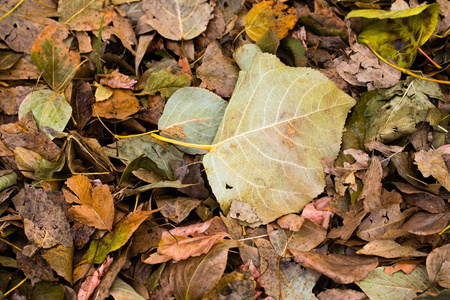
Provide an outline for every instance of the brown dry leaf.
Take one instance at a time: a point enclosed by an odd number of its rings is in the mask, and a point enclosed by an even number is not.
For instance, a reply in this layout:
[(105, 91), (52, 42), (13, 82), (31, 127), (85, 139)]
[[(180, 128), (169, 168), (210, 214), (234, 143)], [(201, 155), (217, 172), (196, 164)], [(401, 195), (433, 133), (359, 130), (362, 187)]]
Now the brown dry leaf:
[(392, 240), (372, 240), (361, 249), (356, 252), (358, 254), (369, 255), (373, 255), (380, 256), (386, 258), (412, 257), (418, 257), (427, 256), (427, 254), (423, 252), (417, 251), (413, 248), (408, 246), (403, 246), (399, 244)]
[[(283, 260), (279, 261), (279, 256), (272, 246), (270, 242), (264, 239), (256, 239), (255, 244), (257, 245), (260, 258), (260, 264), (259, 268), (261, 276), (260, 277), (261, 284), (267, 294), (275, 299), (279, 299), (279, 295), (281, 295), (282, 299), (298, 299), (314, 299), (312, 289), (320, 276), (320, 273), (310, 269), (306, 269), (296, 262), (288, 260), (286, 261)], [(280, 286), (278, 280), (278, 273), (280, 276)]]
[(96, 287), (100, 284), (100, 281), (104, 273), (106, 272), (113, 261), (113, 259), (109, 257), (107, 257), (107, 258), (97, 270), (96, 269), (93, 275), (88, 277), (82, 284), (77, 296), (77, 300), (88, 300), (90, 296), (94, 291)]
[(28, 150), (22, 147), (16, 147), (14, 150), (14, 156), (17, 166), (25, 177), (33, 179), (37, 179), (34, 175), (35, 167), (35, 163), (38, 161), (43, 159), (43, 157), (34, 151)]
[(77, 127), (80, 131), (88, 123), (92, 115), (92, 105), (94, 102), (94, 97), (91, 88), (87, 82), (79, 80), (76, 80), (73, 84), (72, 95), (71, 97), (72, 115), (76, 122)]
[(24, 274), (31, 282), (32, 285), (40, 281), (58, 282), (58, 280), (54, 272), (48, 263), (42, 257), (39, 253), (33, 255), (32, 257), (33, 259), (23, 254), (23, 252), (14, 249), (16, 254), (17, 265), (21, 266), (21, 270)]
[(361, 280), (372, 270), (378, 266), (378, 258), (368, 258), (361, 256), (350, 256), (346, 255), (330, 254), (307, 252), (295, 250), (291, 250), (297, 261), (307, 268), (311, 268), (325, 275), (338, 283), (346, 284)]
[(368, 300), (369, 298), (363, 293), (355, 290), (345, 289), (328, 289), (317, 295), (317, 300), (331, 300), (329, 299), (338, 300)]
[(346, 213), (343, 219), (343, 226), (336, 228), (332, 228), (327, 237), (332, 239), (336, 238), (340, 238), (344, 240), (348, 240), (359, 225), (360, 226), (361, 222), (367, 213), (362, 209), (356, 210), (353, 209)]
[(377, 239), (385, 234), (391, 230), (399, 229), (409, 218), (417, 209), (415, 208), (411, 208), (404, 211), (400, 211), (400, 204), (394, 204), (387, 208), (378, 210), (373, 212), (362, 222), (357, 231), (358, 237), (362, 239), (367, 241), (371, 241)]
[(352, 85), (357, 86), (362, 86), (367, 87), (369, 91), (380, 88), (387, 88), (396, 84), (400, 79), (401, 75), (401, 71), (395, 69), (382, 62), (366, 47), (358, 43), (356, 43), (351, 46), (351, 51), (350, 55), (343, 55), (337, 58), (333, 61), (337, 71), (338, 71), (339, 75)]
[(0, 87), (0, 96), (2, 100), (0, 103), (0, 111), (8, 115), (18, 114), (19, 107), (23, 100), (34, 90), (30, 87), (24, 86), (17, 86), (15, 87), (7, 87), (9, 88)]
[[(16, 64), (11, 68), (7, 70), (0, 71), (0, 80), (36, 80), (40, 77), (40, 73), (39, 69), (35, 65), (24, 58), (20, 58)], [(31, 44), (30, 46), (30, 52), (31, 50)]]
[(132, 46), (137, 44), (136, 34), (133, 28), (131, 20), (127, 18), (125, 18), (118, 14), (116, 14), (112, 21), (112, 26), (108, 26), (103, 28), (102, 34), (113, 34), (119, 38), (125, 48), (130, 51), (133, 56), (137, 55), (135, 51)]
[(100, 81), (101, 84), (106, 85), (114, 89), (132, 89), (132, 87), (138, 82), (135, 80), (133, 80), (129, 78), (130, 77), (121, 73), (120, 73), (118, 69), (116, 69), (110, 74), (103, 75)]
[(161, 211), (162, 215), (177, 224), (187, 218), (191, 211), (197, 207), (202, 201), (196, 199), (184, 197), (178, 197), (176, 198), (170, 198), (166, 199), (164, 198), (156, 200), (156, 203), (159, 208), (161, 208), (160, 213)]
[(176, 263), (170, 264), (167, 272), (168, 276), (168, 281), (171, 289), (177, 299), (201, 299), (216, 283), (222, 276), (225, 269), (228, 257), (228, 252), (230, 248), (238, 247), (240, 243), (237, 241), (229, 240), (225, 240), (217, 244), (207, 253), (197, 257), (192, 257), (186, 260), (180, 261)]
[(37, 131), (37, 127), (31, 113), (29, 113), (29, 118), (24, 118), (20, 121), (16, 123), (11, 123), (0, 126), (0, 132), (2, 141), (10, 151), (14, 151), (16, 147), (22, 147), (40, 154), (44, 158), (50, 161), (56, 161), (61, 151), (61, 149), (46, 136)]
[(104, 185), (92, 187), (92, 185), (88, 178), (84, 175), (77, 175), (67, 179), (66, 184), (74, 194), (73, 194), (67, 190), (63, 190), (67, 202), (81, 204), (72, 206), (69, 211), (75, 219), (87, 225), (100, 229), (104, 229), (111, 230), (114, 218), (114, 201), (109, 189), (108, 185)]
[(88, 53), (94, 50), (93, 49), (91, 42), (91, 39), (87, 32), (83, 31), (78, 31), (75, 33), (78, 43), (78, 47), (80, 51), (80, 53)]
[(424, 177), (432, 176), (439, 181), (440, 184), (450, 192), (450, 180), (449, 171), (445, 162), (442, 155), (450, 153), (450, 149), (448, 148), (444, 150), (440, 149), (431, 150), (427, 151), (422, 151), (415, 153), (415, 162), (422, 173)]
[(383, 174), (383, 171), (380, 160), (375, 156), (373, 156), (370, 164), (365, 174), (363, 181), (363, 188), (359, 199), (363, 199), (365, 213), (366, 211), (368, 213), (384, 207), (382, 202), (381, 204), (381, 198), (382, 186), (381, 182)]
[(121, 120), (139, 111), (139, 100), (134, 96), (132, 91), (119, 89), (114, 89), (113, 94), (110, 98), (104, 101), (95, 103), (93, 106), (94, 110), (94, 114), (104, 118), (117, 119)]
[(409, 184), (400, 182), (395, 182), (394, 185), (403, 193), (403, 197), (409, 204), (414, 205), (423, 209), (431, 213), (435, 213), (444, 212), (446, 209), (444, 200), (442, 198), (417, 188)]
[(402, 271), (406, 274), (409, 275), (416, 267), (420, 265), (421, 262), (419, 261), (400, 261), (394, 266), (396, 267), (389, 266), (385, 268), (385, 273), (388, 274), (392, 274), (396, 272), (401, 270)]
[(233, 59), (222, 55), (215, 55), (212, 59), (204, 61), (201, 66), (197, 68), (197, 76), (203, 81), (200, 85), (201, 88), (205, 88), (210, 90), (222, 97), (229, 98), (232, 94), (234, 90), (237, 80), (239, 72), (239, 68)]
[(407, 222), (402, 225), (400, 229), (404, 230), (411, 233), (418, 235), (429, 235), (441, 232), (444, 228), (445, 229), (450, 219), (450, 214), (449, 210), (444, 212), (434, 214), (426, 212), (418, 212), (411, 217)]
[(294, 27), (297, 21), (297, 15), (295, 7), (290, 7), (280, 2), (264, 1), (254, 5), (247, 15), (245, 22), (245, 30), (248, 36), (254, 41), (258, 41), (261, 36), (266, 33), (269, 29), (275, 32), (280, 40), (284, 38), (288, 33), (288, 31)]
[(277, 219), (277, 223), (281, 228), (288, 229), (295, 232), (299, 230), (303, 224), (305, 218), (295, 214), (288, 214)]
[(39, 247), (46, 249), (60, 244), (67, 248), (71, 248), (73, 244), (72, 236), (70, 234), (70, 229), (69, 224), (60, 205), (53, 202), (52, 198), (58, 197), (58, 193), (47, 192), (41, 189), (33, 188), (26, 185), (12, 200), (18, 212), (24, 219), (24, 227), (25, 233), (29, 240), (33, 242)]
[(72, 264), (74, 251), (74, 247), (68, 248), (61, 245), (57, 245), (49, 249), (43, 250), (42, 256), (49, 264), (56, 273), (72, 284)]
[(434, 283), (438, 283), (440, 285), (445, 288), (450, 288), (450, 243), (441, 247), (434, 249), (428, 256), (426, 261), (427, 271), (430, 281)]
[(289, 241), (288, 246), (287, 244), (287, 249), (291, 250), (292, 249), (304, 251), (308, 251), (313, 249), (322, 243), (326, 238), (327, 234), (327, 230), (323, 227), (314, 223), (308, 219), (305, 219), (302, 226), (297, 232), (293, 232), (292, 237)]

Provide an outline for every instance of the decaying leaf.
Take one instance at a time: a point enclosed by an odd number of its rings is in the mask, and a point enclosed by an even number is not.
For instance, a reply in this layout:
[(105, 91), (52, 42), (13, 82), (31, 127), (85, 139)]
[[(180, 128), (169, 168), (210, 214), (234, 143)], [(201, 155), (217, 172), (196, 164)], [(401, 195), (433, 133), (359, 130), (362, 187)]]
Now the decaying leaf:
[[(355, 102), (352, 98), (340, 91), (335, 85), (319, 72), (305, 68), (291, 68), (284, 65), (273, 55), (261, 53), (256, 54), (249, 70), (240, 74), (238, 82), (214, 141), (212, 151), (205, 155), (203, 162), (213, 191), (224, 211), (228, 211), (233, 198), (249, 203), (256, 211), (263, 223), (267, 223), (285, 214), (298, 211), (322, 191), (325, 184), (321, 161), (324, 156), (337, 157), (343, 124), (349, 109)], [(332, 114), (332, 123), (329, 118)]]
[(204, 0), (144, 0), (142, 6), (149, 18), (148, 20), (151, 26), (157, 30), (161, 35), (169, 39), (177, 41), (182, 40), (189, 40), (194, 38), (204, 31), (206, 30), (208, 21), (212, 18), (211, 14), (214, 7)]
[(405, 10), (389, 11), (371, 9), (351, 11), (346, 18), (352, 18), (359, 17), (364, 18), (363, 29), (357, 39), (362, 43), (370, 43), (371, 46), (386, 59), (391, 59), (401, 67), (406, 68), (410, 66), (414, 62), (418, 47), (422, 46), (429, 38), (433, 33), (438, 22), (439, 4), (435, 3), (429, 5), (419, 6), (415, 8)]
[(123, 119), (137, 112), (139, 108), (139, 101), (133, 94), (130, 90), (118, 89), (113, 89), (113, 95), (105, 101), (94, 103), (93, 108), (93, 115), (105, 118), (118, 119)]
[(75, 74), (76, 69), (80, 63), (80, 56), (77, 52), (69, 51), (69, 49), (59, 37), (57, 32), (61, 32), (61, 28), (55, 25), (49, 25), (43, 30), (35, 41), (31, 50), (31, 57), (33, 61), (42, 73), (43, 77), (52, 90), (57, 91), (63, 91), (66, 86), (68, 85)]
[(63, 191), (67, 202), (79, 204), (81, 205), (73, 205), (69, 211), (75, 218), (77, 220), (89, 226), (95, 227), (99, 229), (104, 229), (111, 230), (114, 217), (114, 201), (107, 185), (103, 185), (92, 187), (91, 183), (87, 177), (83, 175), (77, 175), (67, 179), (66, 184), (74, 194), (65, 189)]
[(297, 16), (295, 8), (288, 8), (288, 6), (280, 2), (264, 1), (255, 5), (254, 5), (247, 15), (245, 23), (245, 28), (246, 32), (252, 40), (257, 41), (269, 29), (275, 32), (280, 40), (286, 36), (289, 30), (293, 28), (297, 20)]
[(104, 26), (111, 22), (114, 15), (113, 10), (103, 9), (103, 0), (92, 0), (88, 1), (80, 0), (61, 0), (58, 5), (59, 21), (64, 24), (67, 24), (71, 30), (83, 31), (92, 30), (98, 30), (103, 16), (104, 16)]
[(403, 246), (399, 244), (392, 240), (372, 240), (361, 249), (357, 251), (357, 254), (371, 255), (375, 255), (387, 258), (408, 257), (420, 257), (428, 255), (423, 252), (418, 251), (411, 247), (407, 246)]
[(443, 187), (450, 191), (450, 180), (449, 171), (446, 163), (442, 157), (450, 152), (450, 148), (445, 148), (441, 149), (439, 148), (434, 150), (422, 151), (415, 153), (415, 162), (423, 175), (425, 177), (433, 176)]
[(226, 57), (222, 55), (216, 55), (211, 59), (203, 62), (201, 66), (197, 70), (197, 75), (202, 81), (200, 87), (209, 89), (214, 92), (218, 95), (225, 98), (231, 97), (237, 81), (239, 69), (234, 61), (230, 58)]

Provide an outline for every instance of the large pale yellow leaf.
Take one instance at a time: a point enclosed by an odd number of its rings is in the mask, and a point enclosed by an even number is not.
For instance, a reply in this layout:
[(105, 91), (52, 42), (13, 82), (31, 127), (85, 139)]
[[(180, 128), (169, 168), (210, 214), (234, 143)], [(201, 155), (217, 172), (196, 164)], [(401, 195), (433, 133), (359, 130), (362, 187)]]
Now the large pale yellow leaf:
[(336, 85), (319, 72), (308, 68), (295, 68), (287, 67), (271, 54), (259, 53), (255, 57), (248, 71), (241, 71), (236, 87), (214, 141), (212, 151), (205, 155), (203, 162), (213, 191), (223, 210), (227, 212), (234, 199), (250, 204), (262, 222), (267, 223), (285, 214), (299, 211), (323, 190), (325, 184), (321, 161), (326, 155), (333, 159), (337, 156), (341, 141), (342, 130), (348, 111), (356, 103), (352, 98), (338, 89)]
[(152, 27), (158, 31), (163, 37), (173, 40), (189, 40), (194, 38), (204, 31), (205, 31), (208, 23), (212, 17), (211, 14), (214, 8), (205, 0), (144, 0), (142, 6), (143, 9), (149, 17), (148, 20)]

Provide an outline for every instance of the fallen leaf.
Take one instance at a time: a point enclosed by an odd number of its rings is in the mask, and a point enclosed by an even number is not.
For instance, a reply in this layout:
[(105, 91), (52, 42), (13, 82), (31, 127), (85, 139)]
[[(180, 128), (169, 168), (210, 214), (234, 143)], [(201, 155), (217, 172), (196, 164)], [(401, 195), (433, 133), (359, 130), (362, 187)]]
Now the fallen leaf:
[(147, 14), (150, 25), (158, 31), (158, 33), (168, 39), (177, 41), (182, 40), (191, 40), (206, 30), (208, 21), (212, 18), (211, 14), (214, 7), (204, 0), (170, 0), (166, 1), (160, 0), (144, 0), (142, 6), (143, 10)]
[[(206, 154), (203, 161), (211, 187), (223, 210), (227, 213), (233, 199), (244, 201), (252, 206), (263, 223), (267, 223), (285, 214), (300, 210), (324, 189), (325, 184), (321, 159), (326, 156), (335, 158), (338, 153), (343, 123), (349, 108), (355, 103), (353, 99), (339, 90), (335, 85), (319, 72), (305, 68), (290, 68), (285, 66), (273, 55), (262, 53), (256, 55), (248, 72), (241, 71), (238, 85), (233, 94), (213, 143), (213, 151)], [(320, 123), (321, 114), (333, 115), (333, 122)], [(272, 88), (276, 82), (277, 90)], [(278, 97), (278, 101), (269, 101)], [(305, 126), (311, 126), (309, 131)], [(314, 140), (308, 137), (315, 136)]]
[(142, 300), (146, 300), (142, 296), (137, 293), (131, 286), (122, 280), (118, 277), (116, 277), (110, 289), (110, 294), (117, 300), (124, 300), (131, 299)]
[(363, 181), (363, 188), (361, 194), (359, 198), (363, 200), (364, 206), (364, 210), (368, 213), (379, 209), (384, 207), (383, 203), (381, 203), (381, 198), (382, 186), (381, 181), (383, 176), (383, 171), (380, 160), (375, 156), (373, 156), (370, 164), (365, 174)]
[(361, 249), (356, 252), (358, 254), (370, 255), (374, 255), (383, 257), (387, 258), (410, 257), (418, 257), (427, 256), (427, 254), (423, 252), (417, 251), (413, 248), (408, 246), (403, 246), (399, 244), (392, 240), (372, 240)]
[(346, 284), (361, 280), (366, 277), (369, 272), (378, 266), (378, 258), (368, 258), (361, 256), (355, 256), (332, 254), (328, 254), (291, 250), (296, 260), (301, 263), (304, 267), (313, 269), (325, 275), (338, 283)]
[(121, 120), (139, 111), (139, 100), (134, 95), (132, 91), (128, 90), (118, 89), (114, 89), (113, 94), (110, 98), (104, 101), (94, 103), (93, 108), (93, 112), (95, 116), (103, 117), (104, 118), (117, 119)]
[(72, 112), (72, 108), (62, 95), (56, 92), (44, 89), (39, 91), (34, 91), (25, 98), (19, 108), (19, 119), (23, 118), (28, 112), (32, 112), (35, 120), (38, 125), (41, 132), (51, 139), (54, 138), (43, 130), (47, 126), (48, 127), (58, 131), (63, 131), (71, 117)]
[(21, 80), (19, 79), (28, 80), (35, 80), (39, 78), (41, 73), (37, 67), (32, 63), (28, 61), (24, 58), (20, 58), (16, 64), (10, 69), (4, 71), (0, 71), (0, 80)]
[(74, 249), (73, 247), (67, 248), (61, 245), (57, 245), (54, 247), (50, 248), (43, 251), (42, 256), (49, 264), (56, 273), (61, 276), (71, 284), (72, 284), (72, 268)]
[(433, 250), (427, 257), (426, 264), (428, 276), (433, 283), (437, 283), (445, 288), (450, 288), (450, 245), (448, 244), (441, 247), (433, 249)]
[(16, 255), (17, 265), (22, 266), (21, 270), (28, 279), (30, 280), (31, 284), (35, 284), (41, 281), (56, 282), (58, 281), (54, 272), (48, 263), (42, 257), (39, 253), (34, 254), (32, 259), (21, 252), (16, 250)]
[(343, 55), (333, 60), (333, 62), (340, 76), (350, 84), (358, 86), (367, 86), (369, 91), (380, 88), (389, 88), (396, 84), (400, 79), (401, 75), (401, 71), (394, 69), (378, 59), (368, 48), (356, 43), (351, 46), (352, 51), (349, 56)]
[(396, 266), (394, 267), (391, 266), (385, 267), (385, 273), (390, 275), (401, 270), (402, 271), (406, 274), (409, 275), (414, 269), (420, 265), (420, 261), (401, 261), (394, 265)]
[(230, 248), (238, 247), (240, 243), (232, 240), (224, 240), (224, 241), (216, 245), (207, 253), (197, 257), (192, 257), (186, 260), (181, 261), (169, 265), (168, 274), (168, 280), (173, 293), (177, 299), (201, 299), (215, 284), (222, 276), (225, 269), (228, 257), (228, 252)]
[(403, 225), (417, 209), (413, 208), (408, 209), (400, 212), (400, 204), (395, 204), (384, 209), (380, 209), (371, 213), (361, 224), (357, 231), (357, 236), (364, 240), (371, 241), (377, 239), (383, 235), (391, 230), (400, 229)]
[(114, 217), (114, 200), (107, 185), (103, 185), (92, 187), (91, 183), (85, 175), (77, 175), (70, 178), (66, 181), (66, 184), (74, 194), (65, 189), (63, 191), (67, 202), (79, 204), (81, 205), (74, 205), (70, 208), (69, 212), (73, 215), (75, 219), (87, 225), (100, 229), (104, 229), (111, 230), (112, 228)]
[(387, 89), (380, 89), (362, 94), (360, 101), (367, 97), (368, 99), (364, 113), (366, 132), (364, 140), (376, 140), (386, 143), (412, 133), (416, 131), (416, 124), (422, 121), (426, 121), (433, 125), (438, 123), (442, 117), (430, 100), (433, 99), (445, 99), (437, 83), (409, 77), (405, 81), (401, 81), (391, 88)]
[(56, 34), (57, 31), (61, 31), (61, 28), (55, 25), (49, 25), (41, 32), (35, 41), (31, 50), (31, 57), (33, 61), (42, 73), (42, 76), (53, 91), (63, 91), (68, 85), (75, 74), (75, 70), (79, 67), (80, 61), (80, 57), (79, 53), (73, 52), (64, 44), (63, 40), (58, 38)]
[(437, 149), (429, 149), (431, 150), (416, 152), (414, 160), (424, 177), (432, 176), (439, 181), (440, 184), (450, 192), (450, 179), (448, 167), (443, 158), (443, 155), (447, 153), (447, 150)]
[(13, 115), (18, 113), (20, 105), (25, 98), (32, 92), (32, 88), (25, 86), (19, 86), (15, 87), (4, 88), (0, 87), (0, 96), (4, 100), (0, 102), (0, 111), (8, 115)]
[(46, 249), (60, 244), (67, 248), (71, 248), (73, 244), (72, 236), (70, 234), (70, 229), (69, 224), (60, 205), (53, 202), (52, 199), (56, 196), (39, 188), (32, 188), (26, 185), (12, 200), (19, 214), (24, 217), (24, 227), (25, 233), (30, 241), (34, 242), (37, 246)]
[[(24, 17), (19, 17), (15, 13), (7, 16), (2, 20), (2, 25), (0, 28), (0, 38), (13, 50), (17, 52), (24, 52), (28, 55), (30, 53), (33, 43), (41, 31), (44, 29), (45, 25), (41, 24), (36, 19), (33, 23), (34, 18)], [(13, 7), (9, 7), (1, 11), (8, 12)], [(2, 2), (2, 4), (8, 3), (10, 2)]]
[(237, 81), (238, 77), (239, 69), (234, 60), (228, 57), (221, 55), (216, 55), (212, 59), (204, 61), (201, 66), (197, 68), (197, 75), (202, 81), (199, 87), (208, 89), (220, 96), (227, 98), (231, 97)]
[(371, 271), (363, 280), (356, 282), (356, 283), (365, 293), (371, 300), (396, 299), (413, 299), (419, 294), (426, 293), (435, 296), (439, 294), (439, 291), (432, 285), (427, 276), (425, 266), (418, 266), (409, 276), (401, 272), (397, 272), (391, 275), (384, 273), (384, 267), (379, 267)]
[(103, 16), (104, 18), (103, 26), (105, 26), (111, 22), (115, 13), (111, 10), (103, 8), (103, 0), (92, 0), (88, 2), (81, 0), (61, 0), (58, 5), (59, 22), (68, 25), (71, 30), (81, 31), (98, 30)]
[(321, 226), (328, 229), (330, 220), (332, 218), (333, 214), (332, 212), (321, 210), (316, 209), (316, 207), (313, 203), (309, 203), (303, 208), (301, 216), (304, 218), (308, 219), (314, 223)]
[(340, 300), (368, 300), (367, 296), (363, 293), (355, 290), (345, 289), (328, 289), (324, 291), (317, 295), (317, 299), (320, 300), (327, 300), (331, 299)]
[(177, 224), (187, 218), (191, 211), (197, 207), (201, 202), (200, 200), (190, 198), (182, 197), (178, 197), (176, 198), (171, 198), (167, 199), (163, 198), (161, 199), (156, 199), (156, 203), (159, 208), (162, 215)]
[(72, 93), (71, 101), (72, 111), (72, 116), (74, 117), (78, 129), (82, 130), (89, 121), (92, 116), (92, 105), (94, 101), (92, 90), (88, 83), (77, 79), (74, 83)]
[(116, 250), (120, 248), (127, 242), (134, 232), (148, 217), (151, 214), (158, 210), (153, 210), (151, 211), (137, 211), (130, 213), (127, 215), (113, 227), (112, 231), (107, 233), (99, 240), (93, 240), (90, 245), (87, 258), (88, 262), (98, 263), (102, 263), (106, 257), (109, 253)]
[[(144, 88), (141, 94), (155, 95), (158, 91), (164, 99), (168, 99), (180, 88), (186, 87), (190, 86), (191, 80), (191, 76), (187, 74), (177, 75), (172, 74), (171, 70), (163, 69), (159, 69), (150, 73), (146, 79)], [(145, 73), (142, 78), (144, 78)]]
[(426, 212), (418, 212), (408, 219), (408, 221), (403, 224), (400, 229), (404, 230), (411, 233), (418, 235), (429, 235), (433, 234), (438, 233), (445, 229), (450, 218), (450, 211), (445, 211), (445, 212), (433, 214)]
[(110, 74), (103, 75), (100, 81), (101, 84), (106, 85), (114, 89), (132, 89), (132, 88), (137, 82), (138, 81), (128, 78), (130, 77), (121, 73), (117, 70), (115, 70)]
[(439, 213), (445, 211), (445, 203), (442, 198), (425, 191), (424, 191), (406, 183), (398, 182), (393, 183), (402, 193), (403, 198), (410, 204), (421, 208), (431, 213)]
[[(280, 292), (283, 299), (293, 299), (296, 295), (300, 299), (315, 299), (312, 290), (321, 274), (311, 269), (306, 269), (296, 262), (281, 260), (278, 266), (278, 255), (273, 248), (269, 241), (262, 239), (255, 240), (261, 260), (261, 264), (259, 268), (261, 274), (260, 278), (261, 284), (264, 289), (266, 294), (277, 299), (279, 298)], [(280, 286), (278, 283), (278, 272), (280, 272)]]
[(79, 291), (77, 296), (77, 300), (88, 300), (90, 296), (91, 296), (95, 289), (100, 283), (101, 278), (105, 272), (106, 272), (113, 261), (113, 259), (109, 257), (107, 257), (100, 267), (96, 270), (95, 271), (93, 275), (88, 277), (81, 285), (80, 291)]
[(245, 28), (246, 32), (251, 39), (257, 42), (261, 36), (269, 29), (276, 33), (280, 40), (288, 34), (288, 31), (294, 27), (297, 21), (297, 14), (295, 8), (286, 5), (280, 2), (273, 3), (273, 1), (264, 1), (254, 5), (247, 15), (245, 22)]
[(388, 11), (372, 9), (362, 10), (355, 10), (347, 14), (347, 18), (359, 17), (363, 18), (363, 27), (362, 31), (358, 36), (358, 40), (362, 43), (369, 43), (380, 55), (386, 59), (391, 59), (401, 67), (404, 68), (411, 66), (415, 59), (418, 47), (422, 46), (430, 37), (434, 31), (438, 21), (438, 15), (440, 8), (439, 4), (434, 3), (429, 5), (415, 7), (411, 9), (392, 11)]
[[(185, 87), (178, 90), (170, 97), (165, 106), (164, 111), (158, 123), (158, 128), (164, 136), (187, 143), (204, 145), (208, 145), (212, 143), (226, 108), (226, 102), (221, 98), (215, 94), (207, 90), (193, 87)], [(178, 146), (177, 147), (181, 150), (186, 153), (194, 155), (206, 153), (208, 151)]]

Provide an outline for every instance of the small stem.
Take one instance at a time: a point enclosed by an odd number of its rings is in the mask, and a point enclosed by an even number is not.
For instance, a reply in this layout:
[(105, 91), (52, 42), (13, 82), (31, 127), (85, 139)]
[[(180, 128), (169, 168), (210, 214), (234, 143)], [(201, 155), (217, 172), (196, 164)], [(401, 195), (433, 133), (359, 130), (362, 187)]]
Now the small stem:
[(442, 67), (432, 60), (420, 47), (417, 47), (418, 51), (428, 59), (436, 68), (441, 69), (442, 69)]
[(4, 294), (5, 298), (8, 295), (23, 284), (27, 280), (26, 276), (22, 281), (15, 286)]
[(22, 0), (20, 1), (9, 11), (7, 13), (1, 17), (0, 16), (0, 21), (7, 17), (9, 15), (19, 7), (25, 0)]
[(209, 145), (193, 144), (167, 138), (164, 137), (154, 133), (150, 133), (152, 137), (162, 141), (170, 143), (181, 146), (197, 149), (209, 150), (210, 152), (213, 148), (213, 145)]

